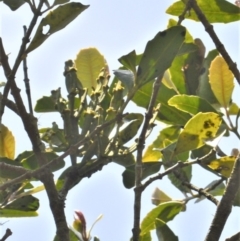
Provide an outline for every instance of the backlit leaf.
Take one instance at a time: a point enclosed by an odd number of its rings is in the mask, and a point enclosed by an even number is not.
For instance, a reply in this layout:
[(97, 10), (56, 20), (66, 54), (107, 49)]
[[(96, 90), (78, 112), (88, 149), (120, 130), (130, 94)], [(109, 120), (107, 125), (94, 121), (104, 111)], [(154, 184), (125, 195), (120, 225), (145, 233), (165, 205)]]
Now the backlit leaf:
[(154, 193), (153, 191), (152, 197), (151, 199), (153, 204), (155, 205), (159, 205), (161, 203), (165, 202), (172, 201), (172, 197), (171, 199), (168, 195), (158, 188), (155, 188)]
[(197, 96), (181, 95), (175, 95), (177, 96), (173, 96), (168, 102), (168, 104), (177, 108), (178, 109), (183, 111), (194, 115), (200, 112), (216, 112), (216, 111), (206, 100), (201, 98)]
[(38, 113), (51, 112), (57, 112), (53, 98), (51, 96), (47, 97), (49, 96), (44, 96), (40, 99), (38, 99), (35, 107), (34, 110), (35, 111)]
[(141, 234), (147, 233), (156, 227), (155, 224), (156, 219), (159, 219), (165, 222), (165, 223), (171, 220), (183, 209), (184, 205), (182, 202), (176, 201), (172, 201), (168, 202), (162, 203), (150, 211), (143, 220), (141, 224)]
[(143, 156), (143, 162), (153, 161), (157, 161), (161, 158), (162, 154), (161, 152), (156, 150), (157, 149), (165, 148), (167, 144), (168, 146), (170, 142), (176, 141), (176, 140), (179, 134), (180, 128), (176, 126), (169, 126), (171, 127), (167, 127), (159, 132), (159, 134), (152, 144), (149, 145)]
[(165, 71), (170, 67), (173, 60), (177, 54), (180, 48), (183, 43), (185, 37), (186, 29), (181, 26), (174, 26), (164, 31), (160, 32), (151, 40), (147, 44), (142, 57), (137, 71), (136, 82), (137, 85), (142, 85), (164, 74)]
[[(240, 20), (240, 8), (226, 0), (214, 0), (210, 1), (202, 0), (198, 0), (197, 3), (200, 8), (210, 23), (227, 23)], [(180, 16), (183, 12), (186, 6), (182, 1), (178, 1), (174, 3), (166, 10), (166, 13), (176, 16)], [(200, 21), (192, 8), (189, 14), (185, 14), (185, 18), (188, 19), (193, 19), (191, 20)]]
[(214, 104), (218, 103), (218, 102), (212, 91), (209, 81), (209, 70), (212, 60), (218, 55), (218, 51), (217, 50), (214, 50), (210, 51), (205, 59), (204, 58), (203, 64), (204, 72), (200, 75), (199, 80), (199, 85), (197, 91), (197, 95), (204, 99), (208, 101), (209, 103)]
[(221, 105), (222, 107), (227, 108), (229, 105), (231, 99), (232, 93), (234, 86), (233, 79), (233, 75), (224, 59), (220, 56), (217, 56), (212, 62), (209, 71), (209, 80), (211, 87), (212, 90), (215, 96)]
[(175, 154), (196, 149), (204, 145), (206, 140), (207, 140), (211, 139), (215, 137), (220, 125), (222, 121), (220, 116), (218, 114), (211, 112), (201, 113), (201, 112), (191, 118), (186, 124), (183, 130), (180, 134), (177, 142), (175, 150)]
[(3, 218), (4, 217), (8, 218), (19, 217), (17, 218), (22, 217), (34, 217), (38, 216), (38, 213), (35, 211), (26, 211), (6, 209), (0, 209), (0, 216)]
[(227, 178), (231, 176), (230, 175), (232, 171), (232, 169), (236, 160), (236, 157), (234, 156), (227, 156), (211, 161), (208, 165), (209, 167), (216, 171), (220, 173), (225, 177)]
[[(84, 5), (80, 3), (76, 2), (72, 2), (64, 5), (61, 5), (52, 11), (49, 12), (45, 18), (43, 18), (38, 27), (34, 37), (27, 49), (25, 53), (28, 53), (40, 46), (46, 39), (54, 33), (64, 28), (65, 27), (72, 21), (82, 12), (90, 6), (88, 5)], [(50, 27), (47, 33), (43, 33), (43, 28), (46, 26)]]
[(97, 83), (97, 78), (102, 68), (108, 68), (105, 60), (103, 55), (95, 48), (87, 48), (79, 51), (74, 61), (77, 69), (77, 76), (78, 78), (81, 82), (84, 88), (88, 88), (89, 92), (90, 94), (92, 90), (92, 87), (95, 88)]
[(15, 139), (11, 132), (5, 125), (1, 124), (0, 127), (0, 157), (6, 157), (10, 159), (14, 159), (15, 153)]
[(21, 7), (25, 2), (26, 4), (26, 0), (3, 0), (4, 3), (13, 11), (17, 10), (20, 6)]
[[(123, 183), (126, 188), (130, 188), (134, 187), (135, 183), (135, 164), (133, 165), (131, 165), (125, 168), (127, 169), (122, 173), (123, 179)], [(142, 180), (151, 175), (158, 172), (159, 171), (162, 164), (160, 163), (162, 162), (145, 162), (147, 163), (143, 163), (142, 168)]]
[(156, 232), (158, 239), (158, 241), (178, 241), (178, 238), (168, 226), (166, 223), (159, 219), (156, 219), (155, 223), (156, 227)]
[[(158, 114), (158, 119), (164, 122), (172, 124), (181, 125), (185, 125), (185, 123), (189, 120), (191, 116), (190, 115), (179, 110), (173, 107), (168, 105), (168, 101), (172, 96), (176, 95), (176, 92), (172, 89), (167, 88), (163, 83), (160, 87), (159, 93), (157, 99), (157, 103), (161, 103), (160, 110)], [(152, 88), (152, 84), (153, 83), (149, 82), (139, 89), (136, 93), (133, 98), (133, 101), (138, 105), (146, 109), (149, 103), (149, 99), (151, 98)]]
[(118, 59), (119, 62), (126, 68), (130, 70), (134, 73), (135, 76), (136, 72), (136, 64), (137, 66), (136, 60), (137, 62), (137, 56), (135, 50), (134, 50), (128, 54), (123, 56)]

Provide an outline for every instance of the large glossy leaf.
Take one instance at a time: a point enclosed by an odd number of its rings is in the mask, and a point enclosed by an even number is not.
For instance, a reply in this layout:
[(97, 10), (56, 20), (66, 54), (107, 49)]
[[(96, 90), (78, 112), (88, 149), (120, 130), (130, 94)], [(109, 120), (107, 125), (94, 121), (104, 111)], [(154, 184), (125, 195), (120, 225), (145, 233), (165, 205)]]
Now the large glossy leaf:
[(189, 94), (196, 95), (196, 92), (199, 85), (199, 78), (202, 73), (205, 70), (202, 68), (205, 52), (205, 47), (200, 39), (195, 39), (194, 42), (195, 43), (197, 47), (197, 51), (196, 51), (189, 53), (184, 63), (183, 69), (185, 82), (187, 89), (187, 93)]
[(212, 91), (211, 87), (209, 83), (209, 70), (212, 60), (218, 55), (218, 51), (217, 50), (213, 50), (209, 52), (203, 63), (204, 73), (200, 75), (199, 80), (199, 85), (197, 91), (197, 95), (204, 99), (206, 99), (209, 103), (214, 104), (218, 103), (218, 102)]
[(178, 109), (188, 113), (194, 115), (200, 112), (213, 112), (217, 113), (215, 109), (210, 105), (210, 103), (205, 100), (201, 98), (196, 96), (182, 95), (175, 95), (177, 96), (173, 96), (168, 102), (168, 104), (177, 108)]
[[(42, 19), (38, 27), (34, 37), (27, 49), (25, 53), (28, 53), (32, 51), (38, 47), (50, 36), (54, 33), (64, 28), (65, 27), (72, 21), (82, 12), (90, 6), (88, 5), (84, 5), (80, 3), (76, 2), (72, 2), (64, 5), (61, 5), (52, 11), (50, 11), (46, 17)], [(43, 33), (43, 28), (46, 26), (50, 27), (47, 33)]]
[(150, 81), (159, 76), (163, 75), (166, 70), (170, 67), (173, 60), (177, 54), (184, 40), (186, 31), (184, 27), (180, 26), (174, 26), (164, 31), (160, 32), (151, 40), (147, 44), (140, 62), (137, 72), (136, 80), (136, 84), (140, 86)]
[(102, 68), (107, 68), (107, 64), (105, 60), (103, 55), (95, 48), (88, 48), (80, 50), (76, 57), (75, 62), (74, 60), (77, 70), (77, 75), (78, 79), (82, 82), (83, 87), (88, 88), (90, 94), (93, 86), (93, 88), (95, 88), (97, 84), (97, 78)]
[(156, 219), (155, 223), (156, 227), (156, 232), (158, 239), (158, 241), (176, 241), (180, 240), (178, 238), (168, 226), (166, 223), (159, 219)]
[[(127, 169), (122, 173), (123, 179), (123, 183), (126, 188), (131, 188), (135, 186), (135, 164), (133, 165), (131, 165), (125, 168)], [(151, 175), (158, 172), (160, 170), (161, 164), (160, 162), (146, 162), (148, 163), (143, 163), (142, 168), (142, 180)]]
[[(22, 174), (24, 174), (24, 169), (21, 169), (21, 171), (17, 170), (19, 169), (17, 168), (22, 166), (15, 160), (14, 161), (8, 158), (4, 157), (0, 157), (0, 163), (4, 163), (12, 166), (11, 170), (10, 168), (5, 168), (0, 170), (0, 178), (15, 178)], [(17, 171), (14, 171), (15, 170)]]
[(141, 234), (144, 234), (156, 228), (155, 223), (156, 219), (159, 219), (165, 222), (166, 224), (169, 220), (170, 222), (175, 216), (181, 212), (184, 206), (183, 202), (175, 201), (171, 201), (169, 202), (161, 203), (161, 204), (151, 210), (146, 216), (143, 220), (141, 224)]
[(5, 125), (1, 124), (0, 125), (0, 157), (6, 157), (10, 159), (14, 159), (15, 153), (15, 139), (12, 133)]
[(7, 218), (12, 218), (29, 217), (34, 217), (38, 216), (38, 213), (35, 211), (23, 211), (19, 210), (5, 209), (0, 209), (0, 215), (3, 219), (4, 217)]
[[(226, 0), (214, 0), (210, 1), (202, 0), (198, 0), (197, 3), (200, 8), (210, 23), (227, 23), (236, 21), (240, 20), (240, 8)], [(183, 12), (185, 8), (185, 4), (181, 1), (177, 1), (166, 10), (166, 13), (176, 16), (180, 16)], [(198, 17), (197, 16), (194, 11), (195, 10), (191, 10), (190, 13), (185, 15), (185, 18), (190, 19), (197, 21), (199, 21)]]
[(221, 105), (222, 107), (227, 108), (229, 105), (231, 98), (234, 86), (233, 77), (233, 75), (224, 59), (220, 56), (217, 56), (212, 62), (209, 71), (209, 80), (211, 87), (212, 90), (215, 96)]
[(156, 151), (156, 147), (158, 149), (164, 148), (170, 143), (174, 141), (176, 141), (180, 131), (180, 128), (176, 126), (169, 126), (171, 127), (167, 127), (159, 132), (159, 134), (152, 144), (149, 145), (143, 156), (143, 162), (156, 161), (158, 161), (161, 157), (162, 155), (160, 151)]
[[(26, 158), (24, 158), (21, 162), (22, 166), (26, 168), (27, 169), (34, 170), (38, 168), (38, 161), (36, 156), (32, 153), (33, 154)], [(55, 171), (61, 169), (65, 164), (64, 160), (57, 162), (51, 167), (51, 171)], [(48, 152), (44, 153), (45, 157), (49, 162), (58, 157), (54, 152)]]
[(71, 0), (55, 0), (53, 4), (54, 5), (63, 4), (68, 2)]
[(207, 165), (211, 168), (216, 171), (220, 173), (225, 177), (227, 178), (231, 176), (230, 175), (232, 171), (232, 169), (236, 160), (236, 157), (234, 156), (225, 156), (218, 159), (212, 161)]
[(35, 111), (38, 113), (52, 112), (56, 112), (57, 110), (55, 106), (55, 104), (53, 98), (51, 96), (47, 97), (48, 96), (44, 96), (40, 99), (38, 99), (35, 107), (34, 110)]
[(126, 68), (130, 70), (134, 73), (134, 75), (136, 74), (137, 56), (135, 50), (132, 51), (126, 55), (123, 56), (118, 59), (119, 62)]
[(17, 10), (17, 9), (23, 5), (23, 4), (27, 2), (24, 0), (3, 0), (4, 3), (13, 11)]
[(39, 207), (39, 200), (36, 198), (30, 195), (26, 196), (24, 196), (14, 201), (7, 205), (2, 209), (0, 209), (0, 216), (3, 217), (27, 217), (36, 216), (38, 215), (36, 211)]
[[(161, 103), (160, 112), (159, 110), (158, 119), (160, 120), (171, 124), (180, 125), (185, 125), (185, 123), (189, 120), (191, 116), (190, 115), (179, 110), (173, 107), (168, 105), (168, 100), (177, 93), (172, 89), (167, 88), (166, 86), (162, 84), (160, 88), (159, 93), (157, 99), (157, 103)], [(149, 82), (137, 91), (133, 98), (133, 101), (138, 105), (142, 107), (147, 108), (152, 92), (152, 83)]]
[(220, 125), (222, 121), (221, 117), (217, 114), (212, 112), (201, 113), (201, 112), (191, 118), (186, 124), (183, 130), (180, 134), (177, 142), (175, 150), (175, 154), (196, 149), (204, 145), (206, 140), (207, 140), (211, 139), (215, 137)]
[[(174, 186), (184, 193), (188, 193), (189, 189), (181, 183), (186, 182), (190, 182), (192, 177), (192, 166), (189, 166), (191, 165), (181, 168), (178, 169), (169, 174), (168, 177)], [(189, 155), (188, 152), (181, 153), (177, 155), (174, 155), (174, 151), (177, 143), (173, 143), (171, 144), (161, 151), (163, 156), (162, 155), (162, 159), (163, 165), (165, 170), (172, 167), (173, 166), (179, 161), (181, 161), (185, 162), (188, 158)]]

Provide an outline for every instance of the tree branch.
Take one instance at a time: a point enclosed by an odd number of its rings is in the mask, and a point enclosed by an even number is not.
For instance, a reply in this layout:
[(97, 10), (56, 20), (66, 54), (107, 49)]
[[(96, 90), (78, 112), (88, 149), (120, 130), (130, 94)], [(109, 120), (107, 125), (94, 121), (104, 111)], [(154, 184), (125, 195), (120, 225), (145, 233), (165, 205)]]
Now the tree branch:
[(2, 240), (1, 238), (0, 241), (5, 241), (8, 237), (12, 235), (12, 231), (8, 228), (5, 233), (3, 237), (2, 236)]
[(136, 186), (134, 190), (135, 195), (134, 202), (134, 222), (132, 231), (133, 235), (133, 241), (138, 241), (141, 229), (140, 231), (140, 221), (141, 201), (141, 197), (143, 189), (141, 188), (142, 184), (141, 185), (142, 173), (142, 155), (145, 144), (145, 141), (146, 135), (150, 121), (153, 116), (154, 105), (155, 105), (157, 97), (160, 87), (162, 79), (162, 75), (157, 78), (153, 85), (153, 89), (149, 105), (147, 112), (145, 116), (145, 120), (143, 126), (139, 139), (137, 149), (137, 155), (135, 169), (135, 184)]
[(240, 170), (240, 156), (238, 155), (230, 177), (228, 181), (227, 188), (226, 186), (225, 192), (218, 206), (213, 220), (208, 233), (205, 239), (205, 241), (219, 240), (220, 237), (228, 217), (231, 212), (232, 207), (234, 199), (239, 188), (240, 182), (239, 176)]
[(202, 23), (205, 28), (205, 30), (209, 35), (214, 43), (217, 49), (225, 60), (233, 74), (238, 82), (239, 86), (240, 84), (240, 73), (237, 67), (236, 63), (234, 63), (226, 50), (224, 46), (219, 39), (214, 30), (213, 25), (211, 25), (199, 7), (196, 1), (197, 0), (189, 0), (190, 3), (192, 8), (195, 12), (198, 17), (198, 18)]

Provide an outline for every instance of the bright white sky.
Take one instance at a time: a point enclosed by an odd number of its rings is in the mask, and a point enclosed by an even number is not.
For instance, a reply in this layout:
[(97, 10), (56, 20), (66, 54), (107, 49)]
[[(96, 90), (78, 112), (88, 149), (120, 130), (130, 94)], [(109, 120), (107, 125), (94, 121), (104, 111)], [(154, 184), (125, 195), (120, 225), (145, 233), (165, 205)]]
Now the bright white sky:
[[(105, 57), (111, 70), (116, 69), (120, 66), (117, 59), (135, 49), (139, 53), (143, 52), (146, 43), (155, 36), (157, 32), (165, 29), (171, 16), (164, 13), (173, 1), (145, 0), (138, 1), (120, 0), (111, 1), (103, 0), (82, 0), (83, 4), (91, 6), (66, 28), (50, 37), (45, 43), (28, 56), (29, 77), (31, 81), (33, 103), (44, 95), (49, 96), (51, 90), (56, 89), (61, 85), (64, 90), (64, 79), (63, 72), (64, 62), (70, 58), (74, 58), (80, 49), (95, 46)], [(111, 163), (101, 171), (95, 174), (89, 179), (84, 179), (69, 195), (66, 202), (66, 213), (69, 224), (73, 222), (73, 211), (77, 209), (83, 211), (89, 228), (99, 214), (104, 214), (103, 218), (94, 228), (92, 234), (97, 236), (103, 241), (126, 241), (130, 239), (133, 220), (133, 190), (128, 190), (123, 187), (121, 174), (124, 168)], [(41, 204), (39, 211), (39, 217), (33, 218), (10, 219), (2, 228), (1, 238), (8, 226), (13, 233), (8, 241), (31, 240), (39, 241), (48, 240), (53, 240), (55, 229), (53, 219), (50, 213), (45, 192), (35, 195), (40, 198)], [(191, 201), (187, 207), (187, 211), (180, 214), (169, 225), (181, 241), (190, 241), (194, 237), (194, 241), (202, 241), (205, 237), (215, 211), (214, 205), (207, 200), (196, 204)], [(0, 6), (1, 22), (1, 29), (0, 33), (7, 53), (11, 53), (9, 57), (12, 66), (16, 57), (23, 34), (22, 25), (28, 25), (31, 18), (30, 10), (27, 5), (13, 12), (1, 2)], [(234, 61), (239, 61), (239, 26), (236, 22), (226, 25), (220, 23), (213, 26)], [(7, 109), (2, 121), (12, 130), (16, 138), (17, 146), (16, 155), (31, 147), (28, 138), (22, 129), (22, 125), (19, 119)], [(151, 195), (155, 187), (159, 187), (170, 196), (177, 199), (183, 198), (182, 194), (170, 185), (166, 178), (162, 181), (156, 182), (149, 187), (143, 195), (142, 208), (142, 218), (154, 207), (151, 203)], [(195, 38), (201, 38), (208, 50), (215, 48), (201, 24), (186, 20), (184, 24)], [(221, 241), (232, 235), (238, 230), (239, 224), (238, 214), (240, 208), (234, 208), (233, 213), (222, 236)], [(57, 121), (60, 127), (62, 126), (60, 118), (55, 114), (37, 114), (39, 121), (39, 128), (51, 126), (52, 121)], [(192, 180), (195, 185), (207, 185), (212, 176), (198, 170), (197, 176)], [(224, 151), (230, 154), (230, 150), (234, 147), (239, 147), (239, 141), (234, 137), (224, 143)], [(23, 76), (20, 68), (15, 79), (22, 90), (22, 96), (26, 99), (22, 82)], [(0, 76), (0, 81), (5, 81), (2, 70)], [(236, 83), (235, 94), (240, 91)], [(235, 102), (239, 102), (239, 98), (235, 95)], [(7, 219), (0, 219), (1, 223)], [(157, 240), (154, 233), (153, 240)]]

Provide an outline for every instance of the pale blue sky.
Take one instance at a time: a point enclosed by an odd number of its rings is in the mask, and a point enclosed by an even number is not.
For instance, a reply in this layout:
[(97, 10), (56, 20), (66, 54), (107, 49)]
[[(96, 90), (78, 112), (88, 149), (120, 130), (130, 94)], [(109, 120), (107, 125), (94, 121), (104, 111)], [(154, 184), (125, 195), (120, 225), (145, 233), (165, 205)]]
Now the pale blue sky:
[[(82, 0), (82, 4), (91, 5), (79, 17), (63, 30), (54, 34), (41, 46), (28, 56), (29, 77), (31, 81), (33, 103), (44, 95), (48, 96), (52, 90), (62, 86), (64, 90), (64, 79), (63, 72), (64, 62), (70, 58), (74, 58), (80, 49), (95, 46), (105, 57), (111, 70), (116, 69), (120, 66), (117, 59), (135, 49), (139, 53), (143, 52), (146, 43), (155, 36), (157, 32), (165, 29), (171, 16), (164, 13), (166, 8), (175, 1), (145, 0), (138, 1), (120, 0), (111, 1), (107, 0)], [(82, 211), (85, 215), (88, 227), (92, 224), (99, 214), (104, 214), (103, 218), (94, 228), (92, 234), (98, 236), (101, 241), (126, 241), (130, 240), (133, 220), (133, 190), (128, 190), (123, 187), (121, 174), (124, 168), (111, 163), (101, 171), (95, 174), (89, 179), (84, 179), (69, 195), (66, 202), (66, 213), (69, 224), (73, 222), (73, 211), (77, 209)], [(39, 217), (33, 218), (10, 219), (2, 228), (1, 237), (8, 226), (14, 233), (7, 241), (32, 240), (38, 241), (53, 240), (55, 229), (53, 219), (50, 213), (45, 193), (36, 194), (40, 199)], [(215, 206), (208, 200), (197, 204), (189, 203), (187, 210), (179, 215), (169, 225), (181, 241), (197, 241), (202, 241), (205, 237), (215, 211)], [(0, 33), (7, 53), (11, 53), (9, 59), (12, 66), (18, 51), (23, 33), (22, 25), (29, 23), (31, 16), (27, 5), (12, 13), (1, 1), (0, 7), (1, 21)], [(215, 24), (214, 28), (234, 61), (239, 61), (239, 26), (236, 22), (229, 24)], [(7, 110), (2, 120), (12, 131), (16, 138), (17, 154), (31, 147), (29, 140), (22, 129), (22, 125), (18, 117)], [(166, 177), (163, 181), (159, 181), (149, 186), (143, 196), (142, 207), (142, 218), (154, 207), (151, 203), (151, 195), (155, 187), (159, 187), (170, 196), (177, 199), (183, 198), (182, 194), (170, 185)], [(201, 24), (186, 20), (184, 24), (195, 38), (201, 38), (208, 50), (213, 50), (214, 46)], [(221, 241), (232, 235), (239, 228), (239, 208), (234, 208), (233, 213), (222, 236)], [(61, 120), (57, 114), (37, 114), (39, 121), (39, 128), (50, 126), (55, 117), (61, 127)], [(197, 185), (207, 185), (213, 176), (197, 169), (197, 175), (193, 179), (193, 183)], [(229, 154), (232, 147), (239, 147), (239, 141), (235, 138), (231, 138), (231, 141), (223, 142), (224, 151)], [(22, 81), (23, 76), (20, 68), (15, 79), (22, 90), (22, 97), (26, 99)], [(0, 70), (0, 81), (4, 81), (3, 74)], [(235, 93), (235, 101), (240, 103), (239, 98)], [(239, 88), (237, 85), (234, 93), (239, 92)], [(153, 134), (157, 134), (159, 130), (155, 130)], [(153, 241), (157, 240), (153, 234)]]

